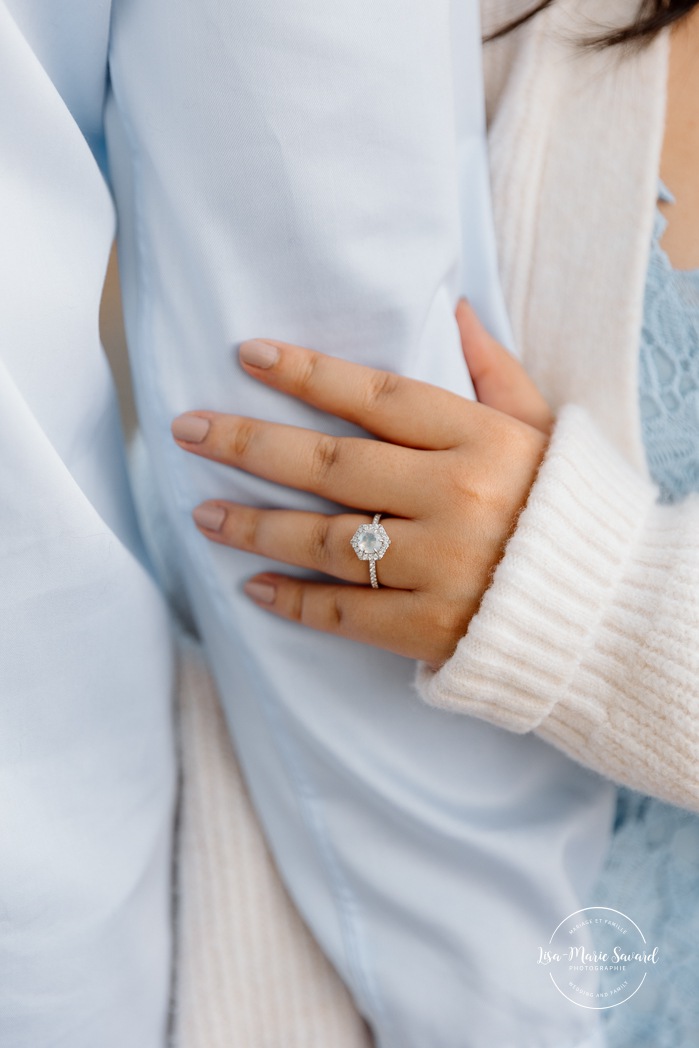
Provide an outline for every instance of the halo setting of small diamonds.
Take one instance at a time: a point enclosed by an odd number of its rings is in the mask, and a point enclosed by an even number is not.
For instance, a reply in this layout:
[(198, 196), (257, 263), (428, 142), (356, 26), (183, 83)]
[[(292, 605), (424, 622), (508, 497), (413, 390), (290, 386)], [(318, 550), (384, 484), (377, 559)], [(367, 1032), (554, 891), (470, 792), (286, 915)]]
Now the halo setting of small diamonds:
[(378, 589), (378, 583), (376, 575), (376, 562), (383, 557), (391, 544), (391, 540), (383, 527), (379, 522), (381, 513), (375, 515), (372, 523), (359, 525), (350, 541), (356, 555), (360, 560), (369, 561), (371, 586)]

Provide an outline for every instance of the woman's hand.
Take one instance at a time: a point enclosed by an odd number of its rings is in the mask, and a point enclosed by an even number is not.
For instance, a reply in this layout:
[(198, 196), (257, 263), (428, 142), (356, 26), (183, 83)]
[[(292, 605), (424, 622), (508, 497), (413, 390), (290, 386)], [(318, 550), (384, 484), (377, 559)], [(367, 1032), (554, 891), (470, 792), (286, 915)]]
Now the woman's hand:
[[(484, 331), (470, 307), (460, 302), (457, 314), (463, 346), (480, 404), (436, 387), (281, 342), (253, 341), (242, 344), (239, 357), (247, 373), (259, 381), (360, 426), (380, 439), (342, 438), (290, 426), (204, 411), (185, 414), (173, 422), (173, 434), (183, 449), (285, 485), (319, 494), (354, 511), (335, 515), (259, 508), (213, 499), (194, 509), (194, 520), (209, 540), (330, 575), (337, 581), (315, 582), (267, 572), (250, 579), (244, 590), (256, 604), (277, 615), (439, 666), (451, 655), (475, 613), (527, 497), (544, 454), (553, 419), (547, 405), (518, 362)], [(376, 564), (380, 590), (369, 587), (369, 564), (357, 558), (349, 540), (378, 511), (392, 544)]]

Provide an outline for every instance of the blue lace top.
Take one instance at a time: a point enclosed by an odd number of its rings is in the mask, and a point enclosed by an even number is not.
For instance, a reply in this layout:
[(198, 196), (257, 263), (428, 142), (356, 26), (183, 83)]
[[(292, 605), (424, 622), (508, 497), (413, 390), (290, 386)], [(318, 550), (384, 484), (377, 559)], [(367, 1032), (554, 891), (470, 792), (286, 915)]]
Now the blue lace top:
[[(658, 210), (656, 220), (645, 294), (644, 319), (640, 357), (640, 402), (644, 441), (649, 469), (660, 490), (662, 502), (678, 501), (692, 491), (699, 491), (699, 271), (674, 271), (659, 242), (668, 223)], [(660, 184), (660, 199), (673, 204), (674, 199), (665, 186)]]
[[(638, 993), (622, 1006), (603, 1011), (609, 1048), (693, 1048), (699, 1044), (699, 817), (623, 788), (619, 793), (615, 830), (608, 859), (589, 904), (610, 906), (625, 913), (640, 926), (648, 942), (659, 947), (660, 963)], [(649, 469), (660, 490), (659, 502), (676, 502), (699, 489), (699, 271), (675, 271), (659, 243), (667, 222), (658, 210), (649, 262), (640, 353), (640, 403), (644, 442)], [(674, 199), (662, 183), (658, 198), (673, 204)]]

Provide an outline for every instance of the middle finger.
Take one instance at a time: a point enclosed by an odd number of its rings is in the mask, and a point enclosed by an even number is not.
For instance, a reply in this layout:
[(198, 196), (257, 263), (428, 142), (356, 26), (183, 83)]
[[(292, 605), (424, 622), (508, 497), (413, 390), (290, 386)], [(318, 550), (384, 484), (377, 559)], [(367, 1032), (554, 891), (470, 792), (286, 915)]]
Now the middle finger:
[(243, 470), (274, 482), (316, 494), (343, 505), (406, 517), (417, 516), (430, 506), (425, 481), (431, 475), (427, 457), (440, 453), (405, 448), (371, 439), (337, 437), (302, 428), (243, 417), (209, 412), (196, 412), (175, 418), (172, 428), (175, 439), (185, 450)]

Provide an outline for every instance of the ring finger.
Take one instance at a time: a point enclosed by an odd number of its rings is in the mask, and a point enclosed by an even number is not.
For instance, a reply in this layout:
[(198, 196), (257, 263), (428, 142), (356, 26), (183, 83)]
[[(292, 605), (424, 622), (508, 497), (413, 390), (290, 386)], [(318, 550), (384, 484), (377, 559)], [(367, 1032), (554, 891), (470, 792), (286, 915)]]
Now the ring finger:
[[(339, 579), (358, 584), (369, 584), (370, 576), (369, 562), (359, 560), (349, 542), (358, 527), (371, 521), (370, 515), (348, 514), (326, 515), (310, 512), (283, 510), (267, 510), (219, 500), (204, 503), (194, 510), (194, 519), (201, 532), (212, 541), (278, 561), (321, 572)], [(425, 581), (417, 560), (409, 556), (411, 548), (417, 548), (417, 531), (422, 525), (410, 520), (381, 517), (392, 544), (377, 565), (379, 584), (391, 588), (412, 590), (419, 589)]]

